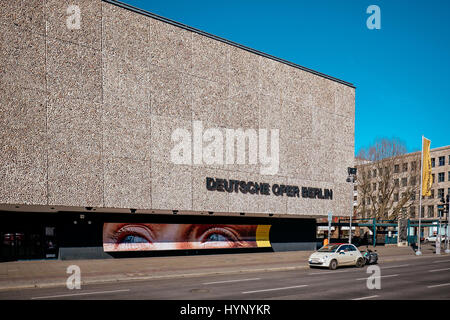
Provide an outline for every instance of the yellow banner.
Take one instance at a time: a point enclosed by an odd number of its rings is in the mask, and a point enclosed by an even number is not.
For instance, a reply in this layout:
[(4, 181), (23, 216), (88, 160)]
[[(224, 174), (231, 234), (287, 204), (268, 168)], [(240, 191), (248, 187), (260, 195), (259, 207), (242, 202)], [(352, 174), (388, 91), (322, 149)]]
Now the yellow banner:
[(422, 176), (422, 195), (425, 196), (431, 196), (431, 187), (432, 183), (431, 168), (431, 164), (430, 147), (431, 141), (423, 137), (423, 151), (422, 149), (423, 155)]

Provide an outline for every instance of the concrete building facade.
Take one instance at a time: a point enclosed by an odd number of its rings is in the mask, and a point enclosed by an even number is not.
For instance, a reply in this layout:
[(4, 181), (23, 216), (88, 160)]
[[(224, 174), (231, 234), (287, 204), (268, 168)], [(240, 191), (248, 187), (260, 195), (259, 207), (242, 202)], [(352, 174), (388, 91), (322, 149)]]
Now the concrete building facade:
[[(189, 223), (191, 216), (203, 223), (216, 223), (220, 217), (244, 224), (271, 218), (270, 224), (289, 218), (300, 224), (333, 211), (334, 215), (349, 215), (352, 199), (351, 187), (346, 181), (347, 167), (352, 166), (354, 154), (354, 127), (355, 87), (351, 84), (164, 18), (115, 1), (78, 1), (74, 8), (70, 1), (36, 0), (32, 1), (2, 1), (0, 16), (2, 55), (0, 59), (2, 90), (1, 96), (0, 213), (8, 222), (2, 225), (2, 235), (22, 233), (24, 223), (55, 235), (60, 257), (62, 248), (95, 248), (93, 255), (98, 257), (98, 229), (104, 222), (132, 219), (173, 223)], [(248, 136), (243, 150), (236, 147), (235, 159), (245, 153), (245, 163), (226, 163), (226, 136), (231, 131), (257, 134), (258, 148), (257, 161), (251, 161), (252, 141)], [(187, 133), (192, 152), (181, 164), (174, 161), (174, 149), (177, 145), (175, 132)], [(269, 156), (276, 152), (278, 159), (270, 173), (261, 156), (262, 145)], [(231, 180), (242, 182), (245, 192), (221, 190), (223, 183), (232, 184)], [(215, 190), (208, 189), (207, 178), (214, 178)], [(196, 142), (203, 148), (199, 156), (195, 149)], [(260, 194), (266, 183), (269, 189), (269, 194)], [(256, 194), (250, 192), (255, 185), (259, 188)], [(212, 162), (206, 159), (211, 149)], [(279, 149), (270, 149), (276, 141)], [(267, 137), (267, 144), (260, 144)]]

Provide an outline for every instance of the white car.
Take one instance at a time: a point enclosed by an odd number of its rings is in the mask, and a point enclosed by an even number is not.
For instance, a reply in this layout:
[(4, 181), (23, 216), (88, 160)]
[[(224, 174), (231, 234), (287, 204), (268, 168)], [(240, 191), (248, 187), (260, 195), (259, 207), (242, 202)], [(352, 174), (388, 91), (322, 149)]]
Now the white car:
[(333, 270), (340, 266), (346, 266), (353, 265), (359, 267), (363, 267), (365, 264), (365, 260), (361, 253), (354, 245), (350, 244), (337, 243), (337, 244), (334, 243), (324, 246), (310, 256), (308, 261), (310, 267), (326, 267)]
[(426, 238), (425, 239), (426, 241), (431, 242), (436, 242), (437, 235), (432, 235)]

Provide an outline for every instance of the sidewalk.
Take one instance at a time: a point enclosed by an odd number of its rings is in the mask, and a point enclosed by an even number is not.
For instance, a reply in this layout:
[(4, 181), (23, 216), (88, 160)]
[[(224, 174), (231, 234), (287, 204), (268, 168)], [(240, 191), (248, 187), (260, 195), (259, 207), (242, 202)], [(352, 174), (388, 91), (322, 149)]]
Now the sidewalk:
[[(81, 272), (81, 284), (89, 284), (107, 282), (169, 278), (239, 273), (261, 271), (289, 270), (304, 269), (308, 268), (307, 260), (312, 251), (291, 251), (289, 252), (274, 252), (186, 256), (155, 257), (93, 260), (54, 260), (20, 261), (0, 263), (0, 290), (39, 287), (65, 286), (67, 278), (71, 275), (66, 273), (67, 267), (71, 265), (79, 265)], [(379, 262), (396, 261), (408, 259), (418, 259), (435, 255), (434, 248), (429, 245), (422, 245), (422, 256), (416, 256), (411, 247), (383, 247), (369, 248), (378, 252), (379, 256)], [(365, 246), (359, 248), (365, 251)]]

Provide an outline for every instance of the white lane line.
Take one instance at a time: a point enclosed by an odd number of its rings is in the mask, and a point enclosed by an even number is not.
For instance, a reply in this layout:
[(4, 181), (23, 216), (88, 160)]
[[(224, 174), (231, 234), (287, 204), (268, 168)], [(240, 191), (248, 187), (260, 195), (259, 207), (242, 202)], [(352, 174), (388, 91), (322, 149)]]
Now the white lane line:
[(380, 267), (381, 270), (393, 268), (402, 267), (410, 266), (410, 264), (405, 264), (403, 265), (392, 266), (386, 267)]
[(352, 299), (353, 300), (362, 300), (374, 298), (379, 297), (378, 295), (372, 295), (374, 296), (370, 296), (358, 298)]
[(433, 261), (433, 263), (437, 263), (450, 262), (450, 260), (440, 260), (436, 261)]
[(245, 281), (250, 281), (261, 280), (261, 278), (249, 278), (245, 279), (241, 279), (229, 280), (222, 281), (208, 282), (202, 284), (204, 285), (218, 284), (225, 283), (231, 283)]
[(445, 269), (441, 269), (429, 270), (429, 272), (436, 272), (450, 270), (450, 268), (443, 268)]
[(338, 273), (353, 272), (351, 271), (355, 272), (360, 270), (356, 269), (351, 269), (353, 270), (348, 269), (350, 270), (333, 271), (326, 271), (314, 273), (308, 273), (308, 275), (316, 275), (329, 274), (334, 273), (332, 274)]
[(295, 286), (285, 287), (277, 288), (265, 289), (259, 290), (247, 291), (241, 293), (243, 294), (247, 294), (251, 293), (264, 292), (271, 291), (284, 290), (296, 288), (300, 288), (308, 286), (309, 285), (297, 285), (299, 286)]
[[(399, 276), (399, 274), (394, 274), (396, 275), (386, 275), (378, 277), (371, 277), (374, 278), (383, 278), (392, 277)], [(357, 280), (366, 280), (369, 278), (367, 277), (363, 278), (355, 279)]]
[(47, 299), (63, 297), (78, 296), (86, 295), (103, 294), (113, 293), (120, 292), (126, 292), (131, 290), (129, 289), (120, 289), (122, 290), (103, 291), (92, 292), (82, 293), (67, 294), (59, 295), (47, 296), (37, 297), (33, 297), (31, 298), (32, 300), (37, 299)]
[(444, 286), (450, 286), (450, 283), (444, 283), (446, 284), (442, 284), (427, 286), (427, 288), (441, 287)]

